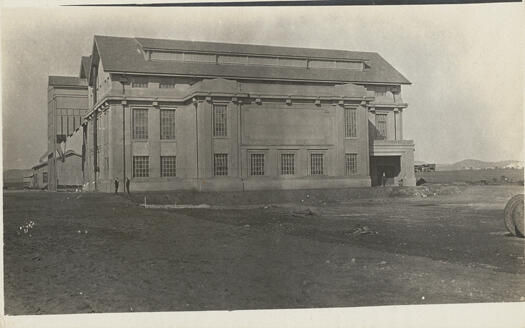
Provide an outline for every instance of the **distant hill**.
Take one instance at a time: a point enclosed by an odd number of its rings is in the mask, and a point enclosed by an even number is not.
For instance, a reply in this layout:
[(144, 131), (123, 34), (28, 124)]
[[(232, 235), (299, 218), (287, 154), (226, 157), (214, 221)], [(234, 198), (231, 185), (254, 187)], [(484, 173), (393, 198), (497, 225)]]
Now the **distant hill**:
[(512, 160), (508, 160), (495, 162), (488, 162), (472, 159), (467, 159), (451, 164), (436, 164), (436, 170), (439, 171), (462, 170), (468, 169), (472, 169), (476, 170), (483, 169), (508, 168), (523, 168), (524, 166), (523, 161)]

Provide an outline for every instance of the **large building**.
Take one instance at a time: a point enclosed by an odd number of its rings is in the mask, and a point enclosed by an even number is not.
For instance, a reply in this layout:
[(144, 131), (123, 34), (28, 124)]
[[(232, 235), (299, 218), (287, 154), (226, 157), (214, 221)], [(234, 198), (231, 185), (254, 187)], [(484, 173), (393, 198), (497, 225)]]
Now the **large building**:
[(402, 113), (408, 107), (401, 97), (401, 86), (411, 83), (377, 53), (156, 39), (95, 36), (89, 66), (85, 71), (88, 83), (89, 109), (83, 124), (83, 153), (84, 185), (86, 190), (112, 191), (114, 179), (131, 178), (132, 190), (232, 190), (332, 188), (379, 185), (385, 172), (387, 185), (415, 185), (413, 158), (414, 142), (403, 138)]

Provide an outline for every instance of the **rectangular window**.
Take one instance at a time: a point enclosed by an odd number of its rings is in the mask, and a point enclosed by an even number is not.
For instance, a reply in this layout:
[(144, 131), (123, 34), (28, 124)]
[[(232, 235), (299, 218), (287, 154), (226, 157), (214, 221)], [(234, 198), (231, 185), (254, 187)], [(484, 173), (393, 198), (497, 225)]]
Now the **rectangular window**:
[(347, 62), (337, 61), (336, 64), (336, 68), (345, 69), (362, 71), (363, 69), (363, 63), (361, 62)]
[(161, 109), (160, 114), (160, 131), (161, 133), (160, 138), (163, 140), (170, 140), (175, 139), (175, 115), (176, 111), (173, 109)]
[(217, 176), (227, 176), (228, 174), (228, 155), (226, 154), (214, 154), (214, 175)]
[(310, 68), (336, 68), (335, 63), (336, 65), (336, 62), (332, 60), (310, 60), (308, 66)]
[(298, 67), (307, 68), (307, 60), (303, 59), (293, 59), (283, 58), (279, 58), (279, 66), (288, 67)]
[(154, 51), (156, 52), (151, 52), (151, 60), (165, 60), (182, 61), (183, 59), (183, 53), (179, 52), (160, 52)]
[(201, 62), (212, 63), (216, 63), (216, 55), (214, 54), (190, 53), (184, 53), (183, 55), (184, 61), (189, 62)]
[(295, 173), (295, 154), (281, 154), (281, 175), (294, 175)]
[(175, 81), (170, 79), (164, 79), (159, 82), (159, 88), (163, 88), (168, 89), (175, 88)]
[(222, 55), (218, 57), (218, 63), (221, 64), (240, 64), (244, 65), (247, 64), (247, 57), (245, 56), (224, 55), (223, 55)]
[(133, 109), (133, 123), (132, 121), (133, 127), (133, 138), (136, 139), (147, 139), (148, 137), (148, 110), (146, 109)]
[(213, 136), (227, 136), (227, 109), (226, 105), (214, 105), (213, 108)]
[(374, 93), (375, 93), (375, 96), (386, 96), (387, 88), (388, 87), (377, 87)]
[(352, 108), (345, 108), (344, 113), (345, 136), (347, 138), (352, 138), (357, 137), (356, 125), (356, 109)]
[(324, 175), (323, 154), (311, 154), (311, 175)]
[(133, 177), (149, 177), (149, 156), (133, 156)]
[(176, 156), (161, 156), (161, 177), (175, 177), (176, 175)]
[(134, 78), (131, 83), (132, 88), (147, 88), (148, 86), (148, 80), (145, 78)]
[(387, 135), (387, 114), (376, 114), (375, 116), (376, 130), (376, 139), (386, 139)]
[(345, 154), (345, 172), (347, 176), (349, 175), (353, 175), (357, 174), (357, 154), (351, 153), (347, 154)]
[(43, 183), (48, 183), (48, 174), (47, 172), (43, 172), (42, 176), (43, 178)]
[(249, 56), (248, 59), (248, 65), (268, 66), (278, 66), (279, 62), (277, 57), (257, 57)]
[(255, 176), (263, 176), (264, 174), (264, 154), (251, 154), (250, 157), (250, 175)]

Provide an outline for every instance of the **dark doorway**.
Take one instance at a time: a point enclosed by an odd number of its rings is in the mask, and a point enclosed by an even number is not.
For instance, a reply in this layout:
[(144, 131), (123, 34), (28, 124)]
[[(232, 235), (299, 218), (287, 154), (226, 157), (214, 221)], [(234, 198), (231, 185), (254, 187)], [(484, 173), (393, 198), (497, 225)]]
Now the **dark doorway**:
[(400, 172), (400, 156), (371, 156), (370, 159), (370, 173), (372, 186), (378, 186), (382, 185), (383, 181), (383, 173), (385, 173), (385, 185), (395, 185), (395, 180), (394, 178), (398, 176)]

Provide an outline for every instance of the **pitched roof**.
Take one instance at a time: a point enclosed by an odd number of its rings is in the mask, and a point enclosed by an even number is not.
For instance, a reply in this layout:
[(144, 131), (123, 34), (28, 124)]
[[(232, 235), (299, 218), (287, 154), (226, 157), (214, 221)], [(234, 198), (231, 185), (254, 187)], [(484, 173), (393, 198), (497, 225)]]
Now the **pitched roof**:
[(90, 71), (91, 57), (92, 56), (82, 56), (81, 59), (80, 75), (79, 73), (80, 78), (86, 79), (88, 76)]
[[(357, 52), (338, 50), (315, 49), (223, 43), (139, 38), (132, 38), (101, 36), (95, 36), (95, 43), (105, 71), (110, 72), (194, 76), (211, 77), (273, 79), (346, 82), (410, 84), (408, 80), (378, 54), (373, 52)], [(370, 68), (363, 71), (309, 68), (260, 66), (242, 65), (220, 65), (213, 63), (198, 63), (167, 61), (146, 61), (143, 51), (147, 49), (226, 53), (309, 58), (323, 58), (349, 60), (364, 60)]]
[(73, 76), (49, 76), (48, 83), (49, 86), (72, 86), (83, 87), (87, 87), (87, 83), (85, 79), (81, 79), (81, 78)]

